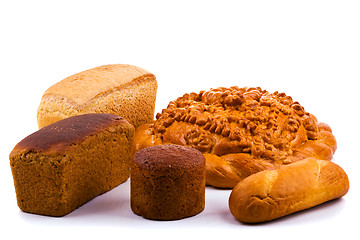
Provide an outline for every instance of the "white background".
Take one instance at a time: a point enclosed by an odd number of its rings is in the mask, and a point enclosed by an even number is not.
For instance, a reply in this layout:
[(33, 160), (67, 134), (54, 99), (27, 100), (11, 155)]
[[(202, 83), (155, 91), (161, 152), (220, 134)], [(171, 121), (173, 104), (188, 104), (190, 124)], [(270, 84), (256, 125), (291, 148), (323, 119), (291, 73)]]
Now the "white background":
[[(152, 238), (231, 237), (241, 239), (271, 239), (317, 237), (322, 239), (357, 238), (357, 233), (350, 235), (350, 231), (358, 229), (359, 202), (359, 117), (358, 84), (360, 77), (360, 1), (177, 1), (102, 1), (0, 1), (0, 31), (1, 129), (0, 204), (1, 236), (11, 234), (12, 238), (40, 239), (107, 238), (117, 239), (141, 237)], [(156, 75), (159, 83), (156, 112), (167, 106), (168, 102), (187, 92), (205, 90), (222, 86), (259, 86), (270, 91), (284, 92), (298, 101), (321, 121), (328, 123), (332, 128), (338, 142), (338, 149), (333, 160), (345, 169), (350, 179), (350, 191), (345, 197), (306, 211), (265, 224), (247, 225), (237, 222), (228, 211), (228, 198), (230, 191), (206, 188), (206, 209), (197, 216), (177, 221), (149, 221), (133, 214), (129, 206), (129, 181), (86, 204), (65, 217), (55, 218), (22, 213), (18, 208), (10, 169), (8, 156), (15, 144), (37, 129), (36, 110), (44, 91), (53, 84), (72, 74), (97, 66), (112, 63), (126, 63), (145, 68)]]

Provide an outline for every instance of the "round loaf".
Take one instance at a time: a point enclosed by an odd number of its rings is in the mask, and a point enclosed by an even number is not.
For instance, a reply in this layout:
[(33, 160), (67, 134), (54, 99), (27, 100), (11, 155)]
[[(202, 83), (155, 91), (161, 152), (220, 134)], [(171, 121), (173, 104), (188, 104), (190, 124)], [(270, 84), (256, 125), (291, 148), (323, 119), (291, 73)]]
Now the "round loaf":
[(305, 111), (304, 107), (285, 94), (277, 92), (270, 93), (260, 88), (246, 88), (233, 87), (229, 88), (220, 88), (194, 93), (186, 94), (169, 103), (168, 107), (156, 116), (157, 120), (153, 123), (140, 126), (136, 131), (134, 143), (135, 151), (150, 146), (162, 144), (177, 144), (192, 147), (202, 152), (206, 159), (206, 181), (208, 185), (223, 188), (232, 188), (240, 181), (250, 175), (263, 170), (272, 169), (309, 157), (314, 157), (318, 159), (331, 160), (336, 148), (336, 141), (329, 126), (323, 123), (318, 122), (315, 116)]
[(179, 219), (195, 215), (203, 211), (205, 204), (205, 158), (198, 150), (184, 146), (174, 145), (158, 145), (141, 150), (134, 155), (131, 167), (131, 208), (134, 213), (148, 219), (165, 220), (172, 220)]

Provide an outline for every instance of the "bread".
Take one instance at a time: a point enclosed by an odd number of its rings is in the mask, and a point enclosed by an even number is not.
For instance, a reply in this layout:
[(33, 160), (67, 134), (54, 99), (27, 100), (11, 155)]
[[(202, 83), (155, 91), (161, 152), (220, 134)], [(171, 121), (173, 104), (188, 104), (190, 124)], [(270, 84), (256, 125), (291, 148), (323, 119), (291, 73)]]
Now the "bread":
[(133, 126), (120, 116), (109, 114), (86, 114), (68, 118), (49, 125), (26, 137), (16, 145), (10, 154), (10, 163), (14, 181), (18, 206), (24, 212), (53, 216), (64, 216), (91, 199), (113, 188), (128, 179), (130, 172), (130, 161), (132, 157), (132, 143), (134, 131)]
[(189, 146), (200, 150), (206, 158), (206, 184), (221, 188), (233, 188), (238, 182), (252, 174), (266, 169), (276, 169), (285, 164), (291, 163), (309, 157), (314, 157), (318, 159), (331, 160), (336, 148), (336, 141), (331, 129), (327, 124), (318, 122), (315, 116), (305, 111), (301, 105), (285, 94), (277, 92), (270, 93), (260, 88), (241, 88), (237, 87), (221, 88), (187, 94), (169, 103), (168, 107), (156, 116), (157, 120), (153, 123), (140, 126), (136, 131), (134, 141), (134, 151), (150, 146), (169, 143)]
[(268, 221), (299, 211), (310, 208), (330, 200), (342, 197), (348, 192), (349, 186), (349, 181), (347, 176), (343, 169), (334, 163), (324, 160), (318, 160), (314, 158), (308, 158), (289, 165), (283, 166), (276, 170), (267, 170), (250, 176), (239, 183), (235, 187), (232, 191), (229, 200), (229, 207), (232, 214), (240, 221), (246, 223), (256, 223)]
[(154, 114), (157, 86), (156, 79), (154, 75), (145, 70), (135, 66), (119, 64), (106, 65), (87, 70), (71, 76), (51, 86), (43, 95), (37, 111), (37, 118), (39, 129), (56, 121), (72, 116), (89, 113), (108, 113), (120, 115), (132, 124), (135, 128), (142, 124), (148, 123), (154, 120)]
[(134, 213), (148, 219), (165, 220), (173, 220), (193, 216), (203, 211), (205, 204), (205, 159), (199, 151), (192, 148), (175, 145), (160, 145), (143, 149), (135, 154), (131, 167), (130, 187), (131, 189), (131, 208)]

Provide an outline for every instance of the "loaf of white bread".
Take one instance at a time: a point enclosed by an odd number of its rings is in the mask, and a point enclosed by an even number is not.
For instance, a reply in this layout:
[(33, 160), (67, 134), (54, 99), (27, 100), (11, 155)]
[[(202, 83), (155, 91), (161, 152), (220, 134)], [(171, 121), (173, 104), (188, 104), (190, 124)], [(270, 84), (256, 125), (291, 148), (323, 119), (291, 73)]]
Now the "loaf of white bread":
[(114, 64), (101, 66), (84, 71), (71, 76), (53, 85), (43, 94), (37, 113), (37, 119), (39, 128), (43, 127), (67, 117), (89, 113), (109, 113), (121, 116), (131, 123), (135, 128), (143, 124), (153, 121), (154, 115), (157, 86), (156, 77), (151, 73), (141, 68), (135, 66), (122, 64)]
[(231, 212), (239, 221), (247, 223), (257, 223), (271, 220), (299, 211), (310, 208), (330, 200), (342, 197), (348, 192), (349, 186), (349, 181), (347, 176), (343, 169), (334, 163), (326, 160), (318, 160), (314, 158), (308, 158), (288, 165), (285, 165), (276, 170), (266, 170), (252, 175), (239, 182), (232, 191), (229, 200), (229, 207)]

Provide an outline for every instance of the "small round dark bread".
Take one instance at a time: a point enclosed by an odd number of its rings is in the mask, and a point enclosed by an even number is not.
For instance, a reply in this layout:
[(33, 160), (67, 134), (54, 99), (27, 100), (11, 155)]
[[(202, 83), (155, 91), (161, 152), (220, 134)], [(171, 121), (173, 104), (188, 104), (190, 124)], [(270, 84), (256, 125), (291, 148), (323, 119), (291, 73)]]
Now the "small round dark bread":
[(163, 220), (174, 220), (192, 216), (202, 212), (205, 206), (205, 159), (201, 152), (195, 149), (188, 147), (176, 145), (159, 145), (143, 149), (135, 154), (131, 166), (131, 208), (134, 213), (148, 219)]

